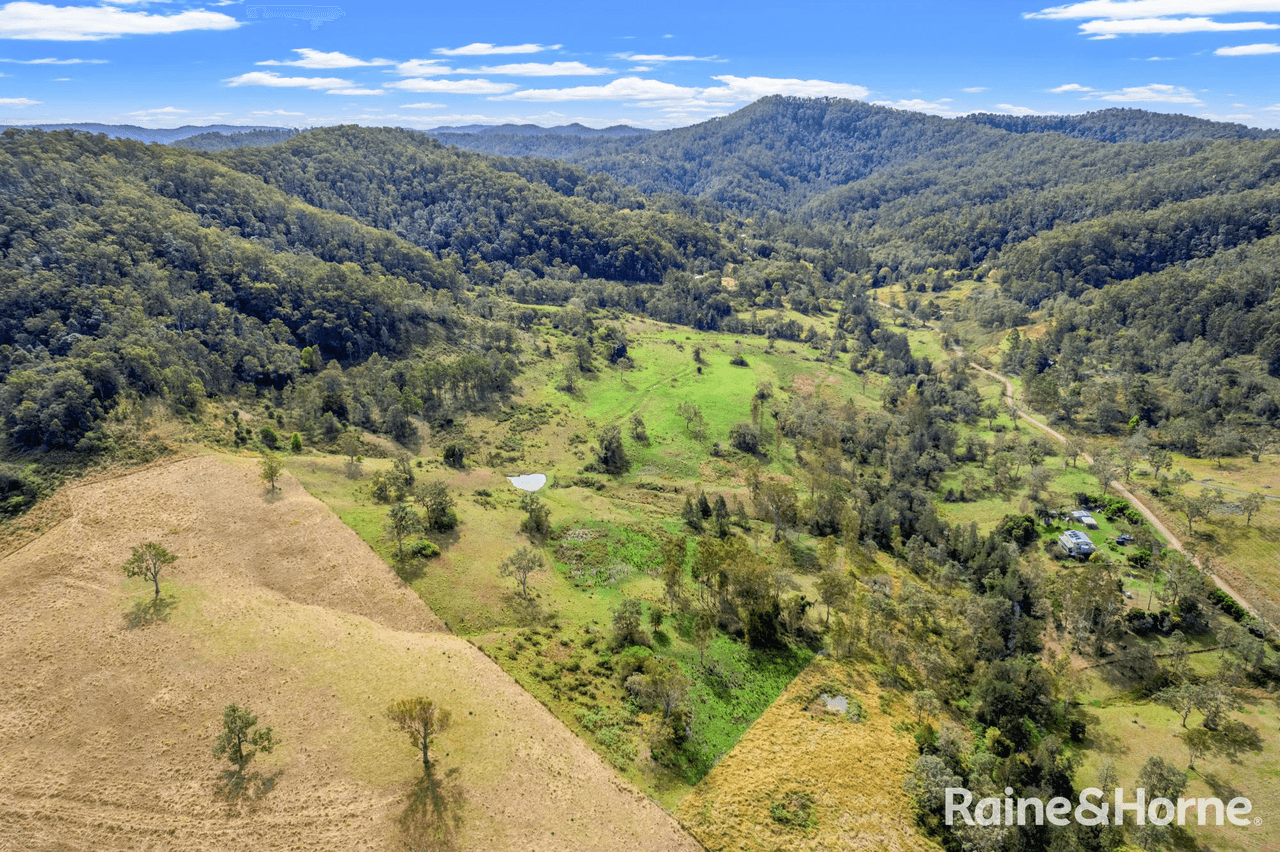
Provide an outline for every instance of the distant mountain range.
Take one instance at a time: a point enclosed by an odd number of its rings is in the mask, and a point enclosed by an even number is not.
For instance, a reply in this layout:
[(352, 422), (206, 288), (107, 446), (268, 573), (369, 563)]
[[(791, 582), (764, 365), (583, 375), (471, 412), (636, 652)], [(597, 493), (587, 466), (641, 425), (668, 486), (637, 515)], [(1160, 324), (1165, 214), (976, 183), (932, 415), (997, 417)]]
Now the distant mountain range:
[(625, 125), (615, 125), (600, 129), (591, 128), (578, 123), (545, 128), (534, 124), (472, 125), (434, 128), (426, 131), (429, 135), (449, 134), (453, 133), (489, 136), (569, 136), (594, 138), (609, 137), (623, 137), (650, 134), (656, 131)]
[(256, 126), (220, 125), (198, 126), (187, 125), (176, 128), (147, 128), (131, 125), (114, 125), (95, 123), (65, 123), (61, 124), (0, 125), (0, 129), (16, 128), (21, 129), (35, 129), (47, 131), (70, 130), (96, 134), (105, 134), (112, 137), (128, 139), (149, 143), (158, 143), (169, 144), (195, 135), (215, 133), (231, 135), (264, 130), (284, 130), (285, 128), (269, 126)]

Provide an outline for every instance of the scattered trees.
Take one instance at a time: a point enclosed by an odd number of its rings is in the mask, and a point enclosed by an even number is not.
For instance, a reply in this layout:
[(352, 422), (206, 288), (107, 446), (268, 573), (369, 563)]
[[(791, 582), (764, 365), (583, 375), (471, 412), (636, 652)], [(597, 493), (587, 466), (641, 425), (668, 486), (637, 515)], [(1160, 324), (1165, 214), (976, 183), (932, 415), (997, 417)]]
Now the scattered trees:
[(1241, 510), (1246, 514), (1246, 526), (1251, 526), (1252, 517), (1260, 511), (1265, 503), (1265, 499), (1262, 495), (1255, 493), (1250, 493), (1243, 497), (1240, 501)]
[(223, 727), (213, 746), (213, 757), (226, 757), (241, 773), (256, 753), (271, 753), (279, 743), (271, 727), (257, 727), (257, 717), (247, 708), (243, 708), (233, 703), (226, 706), (223, 713)]
[(397, 544), (397, 563), (404, 564), (404, 540), (421, 527), (421, 519), (411, 505), (403, 503), (397, 503), (390, 508), (385, 525), (386, 536)]
[(422, 509), (422, 524), (425, 529), (437, 532), (445, 532), (453, 529), (457, 526), (458, 520), (455, 510), (455, 501), (443, 481), (431, 480), (419, 486), (414, 496), (415, 501)]
[(605, 427), (599, 434), (596, 455), (598, 464), (601, 470), (612, 475), (619, 475), (625, 473), (630, 467), (630, 462), (624, 449), (620, 428), (615, 425)]
[(152, 582), (154, 586), (154, 595), (157, 599), (160, 593), (158, 582), (158, 577), (163, 569), (177, 561), (178, 557), (158, 543), (149, 542), (133, 548), (130, 558), (125, 562), (123, 569), (126, 576), (142, 578)]
[(524, 492), (520, 499), (520, 509), (526, 512), (526, 517), (521, 521), (520, 530), (532, 539), (541, 541), (551, 532), (550, 517), (550, 509), (535, 492)]
[(705, 437), (706, 429), (706, 422), (700, 407), (688, 400), (678, 403), (676, 410), (678, 415), (685, 420), (687, 429), (690, 435), (700, 441)]
[(394, 701), (386, 711), (387, 718), (399, 729), (407, 734), (414, 748), (420, 751), (425, 774), (431, 770), (429, 747), (436, 737), (451, 726), (451, 712), (441, 707), (430, 699), (422, 697)]
[(264, 450), (261, 455), (260, 466), (260, 478), (268, 482), (270, 490), (276, 490), (276, 481), (284, 470), (283, 461), (274, 453), (268, 450)]
[(544, 567), (545, 563), (544, 558), (541, 553), (527, 546), (521, 546), (516, 552), (505, 559), (499, 564), (499, 575), (505, 577), (513, 577), (519, 582), (521, 597), (528, 598), (527, 584), (529, 576), (536, 571)]

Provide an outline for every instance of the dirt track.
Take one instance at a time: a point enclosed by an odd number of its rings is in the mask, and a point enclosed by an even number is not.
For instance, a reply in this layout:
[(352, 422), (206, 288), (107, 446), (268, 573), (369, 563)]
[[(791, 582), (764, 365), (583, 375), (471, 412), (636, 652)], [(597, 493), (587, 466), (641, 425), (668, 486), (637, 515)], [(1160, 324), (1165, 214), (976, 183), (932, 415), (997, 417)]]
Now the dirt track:
[[(443, 631), (439, 621), (348, 528), (286, 476), (281, 494), (267, 499), (252, 462), (205, 456), (147, 469), (124, 478), (68, 489), (69, 518), (0, 563), (0, 850), (319, 850), (403, 850), (410, 836), (423, 848), (491, 850), (695, 850), (700, 847), (669, 815), (625, 782), (475, 647)], [(223, 706), (233, 701), (250, 706), (283, 739), (280, 749), (249, 764), (247, 791), (227, 790), (225, 768), (210, 754)], [(392, 699), (422, 694), (451, 708), (455, 726), (438, 740), (435, 782), (422, 786), (422, 766), (406, 739), (381, 716)], [(130, 630), (124, 615), (152, 598), (149, 584), (125, 579), (120, 568), (134, 544), (156, 540), (182, 557), (160, 580), (170, 607), (166, 620)]]
[[(1144, 501), (1124, 486), (1121, 482), (1113, 480), (1110, 484), (1111, 488), (1137, 508), (1158, 533), (1163, 536), (1170, 547), (1181, 552), (1185, 552), (1183, 544), (1178, 536), (1173, 533)], [(1269, 628), (1273, 634), (1276, 628), (1268, 623), (1245, 596), (1241, 594), (1223, 578), (1215, 573), (1209, 575), (1216, 586), (1242, 604), (1247, 611)], [(1011, 404), (1014, 400), (1014, 391), (1012, 383), (1008, 378), (994, 371), (970, 362), (969, 366), (1001, 382), (1005, 389), (1005, 398)], [(1066, 444), (1066, 436), (1020, 409), (1018, 413), (1020, 417), (1062, 443)], [(1091, 465), (1094, 459), (1087, 453), (1081, 453), (1085, 461)]]

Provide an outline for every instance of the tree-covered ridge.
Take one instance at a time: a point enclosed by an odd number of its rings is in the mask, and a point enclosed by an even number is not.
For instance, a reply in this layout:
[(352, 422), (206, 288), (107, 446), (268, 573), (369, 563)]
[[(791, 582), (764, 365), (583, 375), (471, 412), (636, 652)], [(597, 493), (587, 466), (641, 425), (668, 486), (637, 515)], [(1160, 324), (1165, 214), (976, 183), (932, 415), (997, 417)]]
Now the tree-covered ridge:
[(285, 141), (298, 133), (296, 129), (261, 129), (237, 132), (215, 131), (201, 133), (176, 140), (170, 143), (176, 147), (209, 152), (231, 149), (248, 146), (264, 146), (277, 144)]
[(1129, 108), (1111, 108), (1078, 115), (1018, 116), (1003, 114), (979, 113), (963, 116), (958, 120), (993, 127), (1015, 133), (1055, 133), (1107, 142), (1165, 142), (1191, 138), (1208, 139), (1262, 139), (1280, 137), (1280, 131), (1259, 129), (1236, 123), (1215, 121), (1179, 114), (1169, 114)]
[(223, 161), (311, 204), (351, 216), (435, 252), (452, 252), (464, 260), (469, 274), (481, 284), (501, 278), (504, 269), (529, 268), (539, 277), (550, 267), (576, 268), (581, 276), (632, 282), (658, 282), (667, 271), (690, 268), (699, 273), (733, 258), (733, 252), (712, 227), (677, 213), (651, 209), (643, 197), (606, 179), (548, 161), (527, 163), (503, 162), (449, 148), (421, 134), (398, 130), (339, 127), (306, 132), (279, 146), (228, 152)]
[(8, 131), (0, 141), (0, 345), (0, 405), (8, 438), (20, 446), (93, 448), (97, 424), (126, 395), (164, 395), (180, 408), (198, 408), (207, 396), (265, 384), (280, 388), (331, 361), (360, 362), (376, 352), (403, 358), (422, 345), (454, 340), (467, 322), (455, 309), (456, 269), (425, 251), (338, 215), (308, 207), (252, 179), (188, 153), (96, 136)]

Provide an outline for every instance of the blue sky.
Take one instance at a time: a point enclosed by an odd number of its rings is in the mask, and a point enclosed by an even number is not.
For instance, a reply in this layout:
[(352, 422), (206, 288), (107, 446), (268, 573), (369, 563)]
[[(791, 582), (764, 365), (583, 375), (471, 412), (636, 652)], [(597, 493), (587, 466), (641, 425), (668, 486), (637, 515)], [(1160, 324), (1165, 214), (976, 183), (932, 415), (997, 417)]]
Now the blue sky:
[(1280, 0), (1095, 0), (1066, 4), (908, 0), (884, 3), (799, 0), (732, 4), (661, 0), (630, 4), (567, 2), (349, 3), (345, 5), (282, 5), (233, 0), (117, 0), (74, 3), (0, 2), (0, 123), (94, 121), (159, 127), (213, 123), (306, 126), (340, 123), (420, 127), (515, 121), (550, 125), (577, 121), (593, 126), (625, 123), (654, 128), (686, 125), (733, 111), (767, 94), (834, 95), (949, 116), (981, 111), (1020, 114), (1078, 113), (1120, 105), (1280, 128)]

